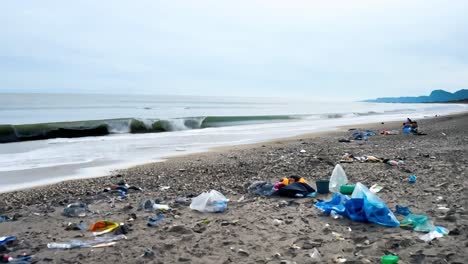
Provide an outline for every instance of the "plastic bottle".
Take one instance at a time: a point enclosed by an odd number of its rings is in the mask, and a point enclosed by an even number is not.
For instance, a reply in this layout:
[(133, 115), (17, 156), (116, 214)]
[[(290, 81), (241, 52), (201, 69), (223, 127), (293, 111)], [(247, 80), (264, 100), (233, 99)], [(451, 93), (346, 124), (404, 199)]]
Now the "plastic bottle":
[(399, 259), (399, 257), (395, 255), (384, 255), (383, 257), (382, 255), (381, 262), (383, 264), (394, 264), (398, 263)]
[(76, 240), (77, 241), (73, 241), (66, 243), (58, 243), (52, 242), (54, 243), (48, 243), (47, 246), (50, 249), (67, 249), (78, 248), (88, 246), (88, 244), (84, 242)]
[(70, 217), (84, 217), (88, 211), (87, 205), (83, 203), (79, 202), (77, 203), (73, 203), (68, 205), (63, 211), (63, 215)]

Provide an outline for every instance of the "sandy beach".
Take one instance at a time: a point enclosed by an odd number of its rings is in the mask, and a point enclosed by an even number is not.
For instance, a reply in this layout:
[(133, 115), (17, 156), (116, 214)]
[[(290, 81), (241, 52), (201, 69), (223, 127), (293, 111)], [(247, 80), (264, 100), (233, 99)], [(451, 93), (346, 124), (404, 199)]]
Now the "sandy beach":
[[(418, 120), (420, 129), (427, 136), (401, 135), (378, 135), (369, 137), (368, 141), (337, 142), (353, 133), (346, 130), (306, 135), (290, 139), (281, 139), (266, 143), (214, 149), (210, 152), (173, 158), (163, 162), (144, 165), (116, 172), (112, 176), (64, 182), (48, 186), (0, 194), (0, 215), (11, 217), (14, 221), (0, 223), (0, 236), (17, 236), (16, 241), (0, 249), (0, 253), (15, 256), (24, 253), (34, 255), (32, 263), (311, 263), (315, 261), (310, 255), (315, 247), (321, 254), (321, 263), (339, 263), (345, 259), (347, 263), (380, 263), (381, 256), (388, 254), (398, 255), (401, 263), (466, 263), (468, 259), (467, 172), (468, 158), (468, 114)], [(354, 222), (348, 219), (335, 219), (324, 215), (312, 205), (318, 200), (329, 200), (333, 194), (318, 195), (314, 198), (297, 199), (277, 197), (258, 197), (247, 192), (247, 187), (254, 181), (262, 180), (274, 182), (291, 175), (305, 177), (315, 189), (315, 180), (329, 178), (334, 167), (346, 152), (357, 156), (368, 155), (404, 161), (403, 165), (397, 167), (382, 163), (355, 162), (342, 164), (351, 183), (360, 182), (368, 186), (379, 184), (385, 187), (377, 194), (393, 210), (397, 204), (409, 206), (413, 213), (426, 215), (438, 226), (442, 226), (451, 231), (448, 235), (428, 243), (417, 238), (423, 234), (407, 228), (391, 228), (369, 223)], [(74, 240), (92, 240), (94, 236), (88, 229), (97, 220), (107, 220), (126, 224), (129, 228), (126, 233), (127, 239), (118, 241), (114, 246), (101, 248), (47, 249), (47, 243)], [(229, 199), (228, 210), (222, 213), (201, 213), (189, 209), (190, 199), (180, 203), (181, 198), (192, 197), (213, 189), (219, 191)], [(147, 226), (148, 217), (157, 214), (138, 209), (144, 199), (157, 199), (159, 203), (169, 205), (171, 209), (163, 212), (165, 219), (154, 227)], [(142, 191), (130, 190), (127, 199), (118, 199), (114, 193), (102, 192), (104, 188), (123, 180), (133, 186), (141, 187)], [(84, 217), (66, 217), (62, 213), (67, 204), (79, 201), (86, 203), (91, 211)], [(357, 127), (375, 130), (400, 129), (400, 122), (364, 125)], [(84, 225), (84, 231), (64, 231), (69, 222), (76, 223), (81, 221)], [(413, 184), (408, 182), (410, 175), (417, 175), (417, 181)]]

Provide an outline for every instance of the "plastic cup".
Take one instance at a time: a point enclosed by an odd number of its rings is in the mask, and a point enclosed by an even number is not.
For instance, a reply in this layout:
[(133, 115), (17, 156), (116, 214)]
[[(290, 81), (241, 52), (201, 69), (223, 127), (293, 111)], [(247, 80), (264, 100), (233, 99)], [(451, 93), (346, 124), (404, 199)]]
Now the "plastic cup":
[(321, 194), (325, 194), (329, 193), (329, 180), (318, 180), (316, 181), (317, 193)]

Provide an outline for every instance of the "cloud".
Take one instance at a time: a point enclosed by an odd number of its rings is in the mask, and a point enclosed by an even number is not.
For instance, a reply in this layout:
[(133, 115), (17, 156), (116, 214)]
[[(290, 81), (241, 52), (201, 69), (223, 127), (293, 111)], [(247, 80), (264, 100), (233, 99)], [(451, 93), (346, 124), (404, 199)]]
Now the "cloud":
[(308, 1), (253, 0), (245, 1), (141, 1), (134, 3), (123, 1), (81, 1), (72, 3), (60, 1), (30, 1), (26, 4), (11, 1), (0, 4), (0, 24), (7, 26), (0, 28), (0, 35), (4, 41), (0, 42), (0, 91), (134, 93), (269, 96), (328, 96), (338, 94), (347, 98), (362, 98), (405, 94), (418, 95), (437, 88), (454, 90), (468, 86), (468, 50), (464, 44), (468, 39), (468, 20), (463, 12), (468, 6), (466, 1), (350, 1)]

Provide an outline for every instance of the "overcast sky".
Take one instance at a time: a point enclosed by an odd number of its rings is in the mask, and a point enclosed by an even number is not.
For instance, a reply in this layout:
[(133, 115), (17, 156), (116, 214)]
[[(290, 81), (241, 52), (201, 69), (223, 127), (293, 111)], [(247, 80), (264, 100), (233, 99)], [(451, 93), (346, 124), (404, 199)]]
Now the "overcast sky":
[(75, 1), (0, 1), (0, 92), (57, 92), (90, 93), (218, 95), (240, 96), (336, 97), (357, 99), (390, 96), (427, 94), (434, 89), (453, 91), (468, 87), (468, 0), (437, 1), (427, 0), (362, 0), (325, 1), (313, 0), (244, 0), (138, 1), (103, 0)]

